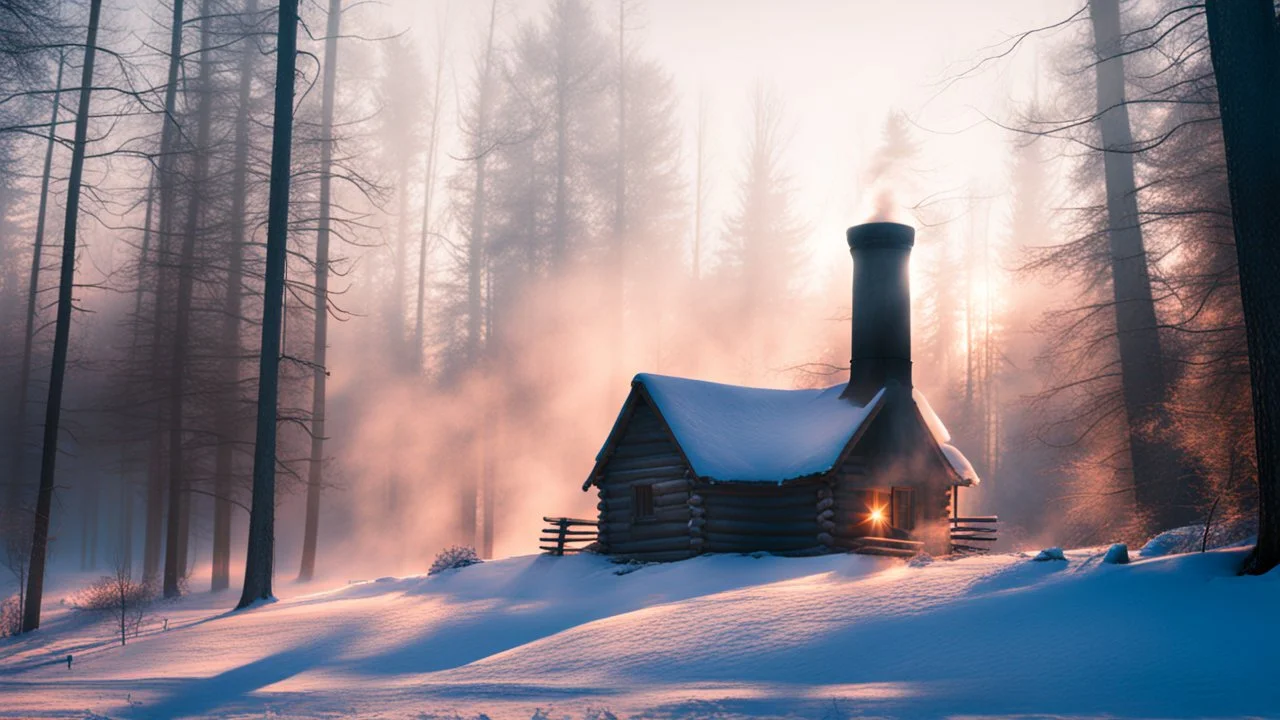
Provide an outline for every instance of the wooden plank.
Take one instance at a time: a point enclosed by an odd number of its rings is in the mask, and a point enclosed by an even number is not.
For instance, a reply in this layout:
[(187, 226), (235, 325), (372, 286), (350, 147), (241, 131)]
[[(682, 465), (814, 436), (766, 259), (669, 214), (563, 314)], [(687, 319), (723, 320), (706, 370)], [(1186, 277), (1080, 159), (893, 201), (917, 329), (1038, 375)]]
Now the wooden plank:
[(703, 499), (704, 505), (728, 508), (757, 509), (762, 507), (775, 508), (802, 509), (816, 514), (819, 501), (816, 492), (810, 491), (803, 493), (782, 493), (766, 496), (755, 496), (743, 494), (721, 493), (699, 489), (699, 493)]
[(606, 491), (604, 496), (606, 501), (611, 503), (617, 500), (625, 500), (629, 502), (633, 492), (632, 487), (636, 485), (649, 485), (654, 486), (653, 492), (655, 496), (675, 493), (687, 498), (689, 493), (688, 488), (688, 481), (683, 479), (658, 479), (642, 478), (627, 484), (605, 485)]
[(991, 549), (987, 547), (970, 546), (959, 544), (954, 544), (953, 542), (952, 547), (953, 552), (956, 551), (978, 553), (988, 553)]
[(634, 523), (629, 530), (628, 539), (632, 541), (682, 537), (688, 539), (690, 532), (686, 522), (677, 522), (649, 523)]
[(611, 546), (616, 553), (623, 554), (646, 552), (669, 551), (683, 550), (687, 552), (690, 548), (689, 536), (687, 535), (615, 542), (611, 542)]
[(654, 499), (654, 503), (655, 507), (679, 506), (683, 506), (687, 507), (689, 498), (689, 492), (681, 492), (677, 493), (655, 494)]
[(762, 536), (704, 532), (704, 548), (709, 551), (748, 552), (759, 550), (791, 550), (817, 545), (817, 533), (803, 535), (781, 536)]
[(966, 535), (962, 535), (952, 534), (950, 539), (953, 541), (970, 542), (974, 541), (983, 542), (994, 542), (999, 541), (997, 537), (988, 536)]
[(541, 533), (545, 536), (557, 537), (561, 535), (566, 538), (596, 537), (599, 533), (595, 530), (589, 531), (566, 531), (562, 533), (557, 529), (544, 529)]
[(650, 467), (628, 470), (614, 469), (611, 465), (601, 477), (599, 483), (606, 485), (631, 482), (637, 480), (662, 479), (671, 479), (682, 478), (686, 476), (687, 468), (681, 464), (670, 464), (672, 465)]
[(866, 545), (877, 545), (891, 547), (897, 547), (918, 548), (924, 545), (923, 541), (900, 540), (901, 539), (874, 537), (867, 536), (865, 537), (854, 538), (853, 542)]
[(906, 558), (911, 558), (918, 554), (918, 551), (905, 549), (887, 548), (868, 546), (856, 548), (853, 551), (858, 554)]
[(619, 447), (624, 443), (645, 443), (662, 442), (674, 446), (674, 442), (669, 434), (659, 426), (656, 420), (652, 424), (645, 427), (631, 428), (627, 431), (619, 445)]
[(566, 521), (570, 524), (591, 525), (595, 525), (596, 521), (591, 519), (569, 518), (548, 517), (544, 516), (542, 521), (549, 523), (558, 523), (562, 521)]
[(684, 460), (677, 454), (671, 454), (665, 453), (663, 454), (632, 458), (612, 458), (606, 463), (605, 468), (607, 474), (619, 471), (625, 471), (666, 467), (684, 466)]
[(783, 523), (792, 522), (816, 522), (818, 513), (814, 509), (796, 508), (770, 508), (764, 507), (756, 509), (718, 506), (713, 504), (709, 505), (703, 504), (702, 508), (706, 517), (741, 522)]
[(789, 496), (793, 497), (802, 494), (806, 497), (813, 497), (815, 504), (817, 499), (817, 490), (822, 485), (816, 480), (799, 480), (780, 485), (772, 482), (764, 483), (736, 482), (709, 482), (700, 486), (700, 490), (708, 495), (716, 495), (763, 498), (777, 498)]
[(998, 533), (998, 528), (986, 527), (962, 526), (951, 526), (951, 532), (989, 533), (993, 534)]
[(675, 445), (667, 439), (640, 441), (628, 437), (614, 449), (612, 456), (613, 459), (645, 457), (656, 455), (677, 455), (678, 451)]
[(991, 515), (993, 516), (982, 516), (962, 517), (950, 518), (952, 523), (994, 523), (998, 522), (998, 516)]
[(654, 515), (649, 518), (641, 519), (634, 518), (629, 509), (616, 510), (611, 506), (609, 511), (603, 515), (603, 521), (610, 527), (619, 523), (631, 524), (638, 523), (687, 522), (690, 516), (687, 505), (675, 505), (663, 507), (655, 507)]
[(632, 553), (624, 553), (618, 552), (613, 554), (615, 558), (623, 560), (635, 560), (645, 562), (666, 562), (682, 560), (694, 557), (697, 553), (691, 549), (686, 550), (640, 552)]
[(730, 534), (772, 536), (805, 535), (809, 537), (815, 537), (819, 531), (818, 523), (812, 519), (781, 523), (739, 520), (727, 520), (712, 513), (707, 514), (704, 532), (711, 534)]

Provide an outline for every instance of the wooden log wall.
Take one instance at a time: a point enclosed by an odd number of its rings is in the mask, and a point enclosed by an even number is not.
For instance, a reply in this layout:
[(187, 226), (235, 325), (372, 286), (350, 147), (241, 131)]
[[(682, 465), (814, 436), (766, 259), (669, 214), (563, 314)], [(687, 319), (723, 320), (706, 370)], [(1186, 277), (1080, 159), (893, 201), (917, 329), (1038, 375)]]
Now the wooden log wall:
[[(599, 517), (599, 541), (603, 551), (622, 558), (658, 561), (683, 559), (697, 553), (692, 542), (691, 470), (654, 411), (642, 399), (638, 401), (620, 439), (615, 445), (596, 479)], [(633, 507), (633, 488), (637, 485), (651, 485), (655, 512), (650, 518), (637, 519)]]
[(915, 494), (915, 526), (910, 532), (915, 539), (923, 541), (927, 552), (941, 554), (948, 552), (950, 491), (951, 476), (941, 455), (933, 450), (927, 428), (915, 413), (914, 407), (885, 407), (846, 460), (833, 473), (833, 538), (835, 547), (849, 548), (857, 538), (878, 534), (867, 520), (869, 509), (865, 491), (874, 489), (889, 492), (892, 487), (911, 487)]
[(818, 503), (819, 482), (797, 482), (785, 485), (733, 483), (698, 484), (696, 492), (704, 521), (702, 526), (703, 550), (710, 552), (751, 552), (755, 551), (788, 552), (812, 551), (819, 547), (819, 524), (815, 509)]

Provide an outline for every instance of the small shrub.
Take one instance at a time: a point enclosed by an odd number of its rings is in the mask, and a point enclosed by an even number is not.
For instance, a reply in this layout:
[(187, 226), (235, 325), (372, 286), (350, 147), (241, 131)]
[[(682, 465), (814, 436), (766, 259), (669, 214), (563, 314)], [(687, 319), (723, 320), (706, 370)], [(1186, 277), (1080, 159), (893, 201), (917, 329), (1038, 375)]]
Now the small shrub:
[(141, 628), (155, 594), (152, 585), (134, 581), (126, 570), (118, 569), (114, 575), (104, 576), (71, 597), (70, 604), (75, 610), (102, 614), (112, 618), (114, 628), (118, 631), (122, 646), (126, 644), (127, 636), (131, 631), (136, 635)]
[(0, 637), (17, 636), (21, 631), (22, 613), (23, 609), (18, 595), (14, 595), (5, 599), (0, 605)]
[(478, 555), (474, 548), (467, 546), (451, 546), (439, 552), (435, 558), (427, 574), (434, 575), (443, 571), (482, 563), (483, 561)]

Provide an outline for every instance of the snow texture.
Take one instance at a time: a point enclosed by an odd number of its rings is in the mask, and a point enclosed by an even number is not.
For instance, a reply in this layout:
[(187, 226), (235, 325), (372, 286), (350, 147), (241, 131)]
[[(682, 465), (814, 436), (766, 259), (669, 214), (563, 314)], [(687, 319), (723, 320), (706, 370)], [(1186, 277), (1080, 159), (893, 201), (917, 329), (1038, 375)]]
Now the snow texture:
[(1037, 564), (1015, 555), (988, 555), (912, 567), (899, 561), (852, 555), (790, 558), (713, 555), (616, 574), (618, 566), (599, 556), (531, 556), (492, 561), (456, 572), (353, 585), (326, 592), (287, 597), (304, 586), (281, 583), (282, 601), (245, 612), (227, 612), (235, 596), (199, 592), (156, 610), (170, 620), (167, 633), (154, 623), (124, 647), (111, 643), (110, 629), (60, 605), (52, 587), (41, 629), (30, 636), (0, 640), (0, 716), (84, 718), (487, 718), (502, 720), (607, 718), (690, 719), (788, 718), (1097, 717), (1120, 718), (1275, 717), (1280, 709), (1280, 624), (1273, 619), (1280, 596), (1280, 570), (1261, 577), (1236, 576), (1247, 548), (1143, 559), (1121, 566), (1100, 563), (1105, 547), (1064, 552), (1065, 561)]
[(841, 396), (843, 384), (824, 389), (781, 390), (745, 387), (645, 373), (637, 375), (634, 380), (642, 384), (658, 407), (698, 476), (719, 481), (748, 482), (779, 482), (827, 472), (884, 394), (883, 388), (865, 407)]
[[(882, 388), (865, 407), (843, 397), (844, 384), (824, 389), (779, 390), (737, 386), (654, 374), (642, 373), (634, 379), (643, 385), (665, 419), (698, 476), (716, 481), (775, 483), (828, 472), (885, 394)], [(913, 399), (950, 465), (969, 484), (977, 484), (978, 476), (965, 456), (949, 443), (950, 435), (921, 392), (913, 390)]]

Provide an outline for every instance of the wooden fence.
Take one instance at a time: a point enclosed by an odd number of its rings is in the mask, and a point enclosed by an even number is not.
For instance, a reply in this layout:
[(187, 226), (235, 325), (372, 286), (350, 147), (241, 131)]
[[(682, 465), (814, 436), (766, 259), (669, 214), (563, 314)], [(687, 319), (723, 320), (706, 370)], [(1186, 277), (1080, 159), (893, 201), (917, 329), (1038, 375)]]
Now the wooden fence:
[(860, 537), (851, 541), (853, 552), (863, 554), (911, 558), (920, 553), (925, 543), (919, 541), (903, 540), (890, 538), (870, 537)]
[(990, 551), (990, 546), (984, 544), (996, 542), (998, 516), (975, 516), (973, 517), (954, 517), (950, 519), (951, 527), (950, 532), (951, 544), (953, 553), (985, 553)]
[(562, 556), (567, 552), (579, 552), (598, 539), (598, 525), (596, 521), (572, 518), (544, 517), (544, 521), (548, 524), (542, 531), (540, 538), (540, 550), (555, 556)]

